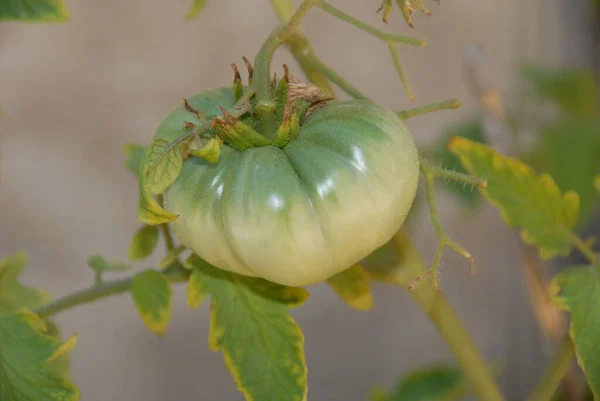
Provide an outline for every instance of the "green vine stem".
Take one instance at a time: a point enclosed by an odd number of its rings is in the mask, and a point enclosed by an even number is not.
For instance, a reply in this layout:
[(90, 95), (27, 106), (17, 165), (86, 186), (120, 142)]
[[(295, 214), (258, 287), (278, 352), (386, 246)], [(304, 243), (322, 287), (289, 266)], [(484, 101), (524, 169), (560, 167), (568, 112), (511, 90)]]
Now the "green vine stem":
[[(314, 67), (313, 62), (316, 56), (310, 43), (305, 36), (299, 24), (289, 35), (285, 44), (293, 55), (294, 53), (298, 62), (305, 73), (309, 81), (320, 87), (325, 92), (334, 95), (333, 90), (329, 83), (328, 79), (319, 71)], [(295, 13), (295, 9), (292, 4), (283, 2), (276, 7), (274, 3), (278, 0), (271, 0), (278, 18), (282, 23), (287, 24)]]
[(410, 118), (428, 113), (437, 111), (442, 110), (452, 109), (456, 109), (460, 107), (460, 103), (458, 99), (453, 98), (445, 101), (416, 108), (400, 111), (397, 113), (401, 119), (405, 120)]
[[(469, 381), (478, 399), (488, 401), (500, 401), (504, 399), (495, 382), (490, 368), (480, 355), (469, 333), (459, 317), (443, 293), (435, 288), (431, 279), (424, 279), (423, 283), (409, 292), (412, 297), (428, 315), (454, 354), (465, 375)], [(394, 244), (401, 259), (397, 271), (408, 271), (409, 275), (396, 276), (400, 285), (407, 287), (427, 268), (418, 251), (404, 232), (400, 231), (394, 239)]]
[(569, 234), (572, 242), (575, 247), (580, 253), (586, 257), (591, 264), (595, 264), (598, 260), (596, 254), (593, 249), (584, 242), (579, 236), (572, 232)]
[[(108, 296), (123, 293), (130, 289), (133, 279), (134, 278), (130, 277), (125, 279), (109, 281), (100, 283), (88, 288), (48, 303), (32, 310), (41, 318), (47, 318), (60, 312), (79, 305), (87, 304)], [(173, 269), (165, 273), (172, 282), (182, 282), (188, 280), (188, 272), (184, 269)]]
[(351, 83), (341, 76), (335, 71), (326, 65), (317, 57), (313, 56), (309, 60), (314, 68), (322, 74), (328, 79), (340, 88), (346, 93), (352, 97), (356, 99), (366, 100), (370, 100), (369, 97), (364, 94), (358, 89), (351, 84)]
[(558, 388), (572, 363), (575, 352), (574, 345), (568, 336), (564, 341), (552, 362), (540, 380), (536, 387), (527, 399), (527, 401), (550, 401)]
[(415, 99), (415, 96), (410, 86), (401, 63), (399, 55), (397, 50), (396, 43), (392, 41), (388, 41), (388, 48), (392, 58), (395, 68), (408, 96), (411, 101)]

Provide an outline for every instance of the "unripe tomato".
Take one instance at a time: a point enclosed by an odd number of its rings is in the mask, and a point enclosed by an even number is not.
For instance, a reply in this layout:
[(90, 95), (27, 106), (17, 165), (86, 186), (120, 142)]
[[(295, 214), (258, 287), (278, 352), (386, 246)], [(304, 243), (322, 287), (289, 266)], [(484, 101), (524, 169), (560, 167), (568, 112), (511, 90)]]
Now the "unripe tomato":
[[(419, 156), (412, 137), (402, 120), (393, 111), (367, 101), (351, 100), (331, 102), (315, 110), (303, 121), (295, 138), (281, 147), (269, 145), (238, 151), (227, 145), (223, 146), (219, 161), (215, 164), (196, 157), (185, 159), (180, 177), (164, 192), (164, 209), (180, 216), (170, 224), (177, 237), (192, 251), (216, 267), (243, 275), (260, 277), (283, 285), (298, 286), (320, 282), (350, 267), (391, 239), (404, 222), (415, 197), (419, 172)], [(232, 89), (222, 88), (212, 91), (205, 91), (188, 98), (189, 105), (206, 118), (222, 115), (219, 107), (230, 108), (235, 104)], [(160, 124), (154, 138), (171, 141), (178, 137), (185, 122), (195, 122), (182, 102)]]

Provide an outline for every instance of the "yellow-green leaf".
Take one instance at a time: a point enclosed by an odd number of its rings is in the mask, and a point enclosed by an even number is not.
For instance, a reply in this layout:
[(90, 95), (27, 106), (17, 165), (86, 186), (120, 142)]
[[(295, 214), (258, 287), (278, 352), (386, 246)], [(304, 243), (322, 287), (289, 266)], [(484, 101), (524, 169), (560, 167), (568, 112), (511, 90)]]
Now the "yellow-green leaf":
[(405, 231), (401, 228), (392, 239), (392, 240), (377, 250), (361, 262), (372, 280), (378, 281), (389, 284), (401, 286), (405, 287), (411, 283), (414, 278), (408, 266), (409, 263), (417, 264), (420, 268), (424, 265), (419, 252), (413, 245)]
[(139, 176), (140, 170), (144, 157), (146, 151), (144, 147), (140, 145), (131, 143), (125, 145), (124, 150), (127, 158), (125, 164), (126, 168), (133, 174), (137, 177)]
[(448, 146), (460, 159), (463, 165), (470, 173), (487, 179), (488, 187), (482, 191), (483, 195), (500, 209), (504, 220), (511, 226), (520, 227), (522, 231), (522, 237), (525, 242), (538, 246), (541, 258), (548, 259), (556, 255), (566, 255), (572, 250), (571, 232), (577, 222), (579, 214), (579, 198), (576, 192), (568, 192), (563, 195), (551, 176), (544, 174), (538, 175), (528, 166), (517, 159), (503, 156), (487, 146), (459, 137), (454, 137)]
[(190, 149), (189, 153), (193, 156), (201, 158), (211, 163), (217, 163), (219, 160), (221, 148), (223, 145), (223, 141), (220, 137), (216, 137), (209, 140), (209, 142), (200, 149)]
[(170, 322), (172, 311), (172, 292), (171, 285), (167, 278), (160, 272), (152, 270), (148, 270), (134, 276), (130, 290), (136, 307), (144, 323), (149, 330), (154, 333), (162, 336), (165, 332)]
[(367, 311), (373, 308), (373, 301), (369, 276), (364, 267), (360, 265), (356, 265), (328, 279), (327, 283), (331, 286), (335, 293), (354, 309)]
[(132, 239), (129, 249), (129, 258), (132, 260), (141, 260), (151, 255), (154, 251), (158, 242), (158, 237), (159, 235), (157, 226), (148, 225), (144, 225), (136, 231)]
[(239, 390), (244, 394), (247, 401), (264, 401), (271, 400), (304, 401), (307, 393), (307, 372), (303, 347), (304, 340), (302, 332), (294, 320), (289, 316), (288, 309), (303, 302), (307, 296), (306, 291), (300, 288), (282, 286), (260, 279), (241, 276), (215, 268), (193, 254), (186, 262), (186, 266), (192, 269), (188, 290), (188, 301), (191, 306), (197, 306), (204, 293), (211, 296), (211, 326), (209, 338), (209, 344), (212, 350), (222, 352), (228, 369), (232, 374)]
[(181, 172), (183, 161), (183, 156), (177, 141), (170, 143), (163, 139), (158, 139), (152, 143), (148, 152), (148, 158), (147, 187), (153, 194), (161, 194), (174, 182)]
[(163, 209), (153, 197), (151, 193), (146, 186), (146, 177), (148, 169), (148, 163), (144, 161), (138, 180), (139, 186), (138, 218), (143, 222), (150, 225), (157, 225), (170, 222), (176, 219), (178, 215), (170, 213)]
[(600, 349), (599, 345), (600, 333), (600, 266), (595, 266), (575, 266), (567, 268), (559, 273), (552, 282), (553, 295), (557, 305), (563, 309), (571, 312), (570, 335), (574, 343), (579, 364), (587, 376), (588, 382), (597, 400), (600, 396)]
[(594, 181), (594, 185), (597, 191), (600, 192), (600, 175), (599, 175), (597, 176), (596, 176)]
[(23, 308), (33, 308), (41, 305), (49, 301), (50, 297), (47, 293), (21, 285), (18, 281), (19, 277), (26, 265), (26, 254), (23, 252), (19, 252), (1, 261), (0, 262), (0, 314), (8, 313)]
[(200, 15), (207, 2), (207, 0), (192, 0), (192, 4), (190, 9), (186, 15), (186, 19), (191, 19), (195, 18)]
[(0, 2), (0, 20), (10, 20), (22, 22), (36, 23), (41, 22), (64, 22), (69, 21), (69, 14), (62, 0), (5, 0)]
[(42, 320), (31, 312), (23, 310), (16, 313), (0, 317), (0, 400), (5, 401), (75, 401), (79, 399), (79, 391), (55, 366), (56, 353), (64, 355), (64, 353), (70, 351), (73, 341), (67, 346), (62, 346), (57, 339), (47, 334), (46, 326)]

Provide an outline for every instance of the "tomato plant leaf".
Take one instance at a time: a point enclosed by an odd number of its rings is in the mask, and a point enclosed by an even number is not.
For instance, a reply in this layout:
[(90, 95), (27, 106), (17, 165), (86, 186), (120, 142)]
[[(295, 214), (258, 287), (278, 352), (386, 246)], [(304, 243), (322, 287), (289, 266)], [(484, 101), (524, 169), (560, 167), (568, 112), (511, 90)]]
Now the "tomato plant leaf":
[(167, 278), (160, 272), (153, 270), (148, 270), (134, 276), (131, 287), (131, 294), (135, 305), (144, 323), (149, 330), (154, 333), (161, 336), (164, 334), (171, 320), (172, 308), (172, 292), (171, 285)]
[[(486, 144), (487, 140), (482, 121), (477, 118), (470, 120), (461, 122), (444, 131), (434, 145), (430, 157), (435, 162), (440, 164), (443, 168), (461, 173), (467, 173), (461, 164), (457, 156), (452, 153), (448, 148), (448, 143), (451, 138), (456, 136), (463, 137), (476, 142)], [(451, 181), (443, 180), (442, 185), (448, 192), (454, 195), (468, 208), (475, 208), (480, 203), (481, 197), (479, 191), (468, 185)]]
[(26, 266), (26, 254), (22, 251), (0, 261), (0, 314), (4, 314), (15, 311), (22, 308), (33, 308), (41, 305), (49, 301), (50, 296), (44, 292), (28, 287), (21, 285), (18, 280), (20, 275)]
[(140, 170), (144, 157), (146, 150), (143, 146), (134, 143), (130, 143), (125, 145), (124, 150), (127, 159), (126, 160), (125, 165), (128, 170), (137, 177), (139, 176)]
[(71, 349), (74, 344), (74, 339), (62, 346), (57, 339), (47, 334), (46, 326), (41, 319), (29, 311), (22, 310), (13, 314), (0, 316), (0, 399), (4, 401), (74, 401), (79, 399), (79, 390), (56, 367), (55, 363)]
[(380, 391), (375, 394), (377, 400), (386, 401), (441, 401), (466, 396), (468, 391), (468, 386), (461, 370), (457, 368), (445, 366), (440, 366), (436, 367), (416, 370), (403, 377), (394, 390), (386, 394)]
[(157, 246), (159, 234), (157, 226), (148, 225), (144, 225), (136, 231), (132, 239), (129, 249), (129, 258), (132, 260), (141, 260), (151, 255)]
[(190, 20), (195, 18), (200, 15), (207, 2), (207, 0), (192, 0), (192, 4), (191, 7), (186, 15), (186, 19)]
[(529, 166), (517, 159), (503, 156), (487, 146), (476, 143), (463, 138), (455, 137), (448, 146), (460, 159), (464, 167), (472, 174), (486, 178), (488, 183), (487, 189), (482, 190), (482, 194), (500, 209), (503, 218), (509, 226), (521, 227), (523, 241), (538, 246), (541, 258), (548, 259), (556, 255), (567, 255), (572, 249), (571, 236), (572, 230), (578, 220), (579, 210), (579, 198), (576, 192), (569, 191), (563, 195), (551, 176), (547, 174), (537, 175)]
[(368, 274), (364, 267), (360, 265), (355, 265), (349, 269), (337, 274), (327, 280), (327, 283), (331, 286), (335, 293), (354, 309), (366, 311), (371, 310), (373, 306), (373, 300), (370, 283), (370, 279)]
[(10, 0), (10, 1), (0, 1), (0, 20), (8, 20), (33, 23), (42, 22), (64, 22), (69, 21), (69, 14), (62, 0)]
[(593, 70), (569, 68), (549, 68), (532, 65), (526, 65), (521, 68), (521, 75), (542, 98), (552, 100), (565, 111), (569, 113), (580, 115), (594, 115), (598, 113), (600, 100), (597, 82), (595, 80)]
[(91, 255), (88, 260), (88, 264), (95, 272), (100, 273), (108, 270), (117, 271), (124, 271), (129, 269), (129, 265), (119, 261), (110, 262), (105, 259), (100, 255)]
[(159, 267), (164, 268), (168, 267), (170, 265), (174, 262), (176, 261), (180, 254), (186, 250), (188, 249), (183, 245), (178, 245), (169, 251), (164, 259), (159, 263)]
[(139, 188), (138, 218), (143, 222), (150, 225), (156, 225), (166, 223), (175, 220), (178, 216), (178, 215), (167, 212), (160, 206), (146, 187), (146, 175), (149, 163), (145, 162), (142, 166), (142, 170), (138, 176)]
[[(52, 361), (53, 370), (62, 377), (68, 380), (71, 380), (70, 369), (70, 362), (68, 353), (63, 353), (60, 355), (55, 355)], [(49, 320), (44, 321), (47, 330), (46, 334), (54, 338), (60, 342), (62, 337), (60, 331), (58, 327), (54, 322)], [(74, 346), (76, 342), (76, 337), (73, 341), (74, 334), (70, 339), (70, 343)], [(64, 346), (62, 349), (65, 350)]]
[(211, 296), (211, 326), (209, 338), (209, 344), (212, 350), (223, 352), (226, 365), (233, 376), (239, 390), (244, 394), (247, 401), (262, 401), (277, 400), (304, 401), (307, 390), (307, 372), (303, 348), (304, 338), (301, 330), (294, 320), (288, 315), (288, 309), (302, 303), (307, 297), (307, 293), (304, 289), (279, 285), (260, 279), (237, 275), (214, 267), (193, 254), (186, 262), (187, 267), (192, 269), (188, 290), (188, 301), (191, 306), (197, 306), (206, 293)]
[(163, 139), (157, 139), (150, 147), (148, 154), (148, 160), (149, 166), (147, 174), (148, 189), (155, 194), (162, 194), (175, 180), (181, 172), (183, 164), (183, 159), (182, 150), (180, 146), (180, 142), (176, 141), (170, 143)]
[(563, 269), (553, 280), (551, 287), (554, 299), (559, 307), (571, 313), (571, 320), (569, 333), (574, 343), (578, 362), (585, 373), (596, 400), (600, 395), (600, 350), (598, 343), (600, 328), (600, 265), (593, 266), (574, 266)]
[(414, 246), (404, 229), (400, 229), (390, 241), (367, 258), (362, 261), (371, 279), (377, 281), (384, 283), (406, 287), (414, 278), (407, 267), (409, 263), (415, 263), (420, 266), (424, 266), (420, 253)]
[(580, 213), (579, 222), (586, 222), (591, 217), (599, 197), (593, 186), (594, 177), (600, 173), (600, 124), (597, 119), (593, 119), (578, 117), (573, 117), (554, 122), (541, 130), (540, 139), (535, 148), (524, 160), (537, 170), (550, 174), (562, 190), (572, 190), (578, 193), (580, 200)]

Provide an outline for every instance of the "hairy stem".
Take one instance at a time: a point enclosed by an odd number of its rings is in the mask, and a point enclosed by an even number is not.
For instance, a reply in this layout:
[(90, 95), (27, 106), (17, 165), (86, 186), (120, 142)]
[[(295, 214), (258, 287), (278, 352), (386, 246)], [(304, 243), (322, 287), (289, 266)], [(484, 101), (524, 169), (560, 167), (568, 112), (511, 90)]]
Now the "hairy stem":
[[(503, 397), (496, 384), (489, 366), (483, 359), (463, 323), (442, 292), (434, 288), (432, 279), (430, 278), (408, 293), (417, 302), (427, 314), (435, 325), (443, 338), (454, 354), (467, 379), (470, 383), (479, 400), (492, 401), (502, 401)], [(405, 233), (401, 230), (396, 236), (394, 240), (396, 247), (401, 258), (399, 270), (408, 270), (413, 278), (420, 276), (426, 267), (419, 253), (414, 247)], [(412, 279), (408, 276), (406, 282), (400, 284), (406, 287)]]
[[(313, 48), (303, 32), (299, 24), (290, 34), (285, 43), (298, 62), (305, 73), (309, 81), (320, 87), (323, 91), (334, 95), (333, 90), (329, 83), (328, 79), (320, 72), (313, 67), (312, 59), (316, 58)], [(283, 24), (287, 24), (291, 19), (294, 14), (295, 10), (291, 0), (270, 0), (273, 7), (279, 20)]]
[(323, 0), (314, 0), (315, 5), (331, 15), (356, 27), (378, 38), (387, 42), (404, 43), (421, 47), (426, 45), (426, 42), (420, 39), (416, 38), (392, 34), (378, 29), (334, 7)]
[[(110, 281), (99, 283), (91, 287), (77, 292), (51, 302), (34, 309), (33, 312), (42, 318), (47, 318), (60, 312), (73, 307), (93, 302), (99, 299), (112, 295), (120, 294), (129, 290), (134, 279), (131, 277), (124, 279)], [(172, 282), (181, 282), (187, 280), (188, 271), (177, 269), (165, 272)]]
[(453, 98), (445, 101), (424, 106), (416, 108), (412, 108), (407, 110), (403, 110), (398, 112), (399, 117), (405, 120), (417, 116), (436, 111), (448, 109), (456, 109), (460, 107), (460, 103), (458, 99)]
[(585, 256), (591, 264), (595, 264), (598, 259), (593, 249), (587, 244), (577, 235), (571, 231), (570, 237), (573, 244), (581, 254)]
[(558, 388), (572, 363), (575, 353), (574, 346), (570, 338), (566, 338), (560, 348), (554, 359), (531, 394), (527, 399), (527, 401), (550, 401)]

